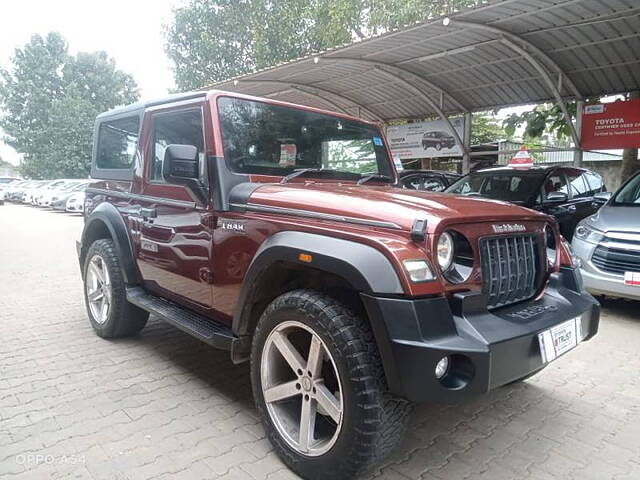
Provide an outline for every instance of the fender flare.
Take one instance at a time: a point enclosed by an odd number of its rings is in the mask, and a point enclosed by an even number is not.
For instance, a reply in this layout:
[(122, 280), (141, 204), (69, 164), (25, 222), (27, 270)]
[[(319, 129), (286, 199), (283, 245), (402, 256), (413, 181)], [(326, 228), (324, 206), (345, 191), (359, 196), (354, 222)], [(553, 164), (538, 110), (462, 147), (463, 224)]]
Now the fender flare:
[[(305, 266), (337, 275), (345, 279), (360, 293), (374, 294), (401, 295), (404, 291), (398, 275), (390, 261), (383, 253), (373, 247), (352, 241), (316, 234), (294, 231), (284, 231), (275, 234), (264, 241), (256, 253), (248, 269), (242, 286), (237, 308), (233, 320), (232, 328), (235, 334), (241, 337), (251, 335), (251, 323), (253, 300), (263, 273), (276, 262), (281, 261)], [(305, 262), (299, 259), (300, 253), (312, 255), (312, 262)]]
[(82, 270), (87, 252), (91, 244), (97, 238), (104, 238), (102, 237), (94, 237), (95, 233), (104, 226), (108, 231), (114, 243), (117, 255), (119, 259), (125, 283), (130, 285), (139, 284), (140, 278), (136, 266), (133, 254), (133, 249), (130, 238), (128, 234), (128, 229), (120, 212), (111, 203), (100, 203), (91, 213), (86, 219), (81, 238), (81, 244), (79, 258)]

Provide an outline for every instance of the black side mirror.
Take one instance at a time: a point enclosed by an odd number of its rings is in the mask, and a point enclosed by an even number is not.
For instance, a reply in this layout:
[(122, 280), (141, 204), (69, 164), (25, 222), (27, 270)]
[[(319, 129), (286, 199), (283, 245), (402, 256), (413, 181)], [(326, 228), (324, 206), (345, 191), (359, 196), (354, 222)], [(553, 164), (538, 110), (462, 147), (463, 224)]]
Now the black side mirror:
[(568, 195), (563, 192), (555, 191), (548, 194), (547, 193), (546, 200), (548, 202), (564, 202), (568, 201)]
[(189, 145), (172, 144), (166, 147), (164, 155), (163, 166), (162, 171), (163, 177), (167, 183), (181, 185), (185, 186), (196, 199), (202, 203), (206, 204), (206, 196), (199, 181), (200, 170), (198, 150), (195, 146)]

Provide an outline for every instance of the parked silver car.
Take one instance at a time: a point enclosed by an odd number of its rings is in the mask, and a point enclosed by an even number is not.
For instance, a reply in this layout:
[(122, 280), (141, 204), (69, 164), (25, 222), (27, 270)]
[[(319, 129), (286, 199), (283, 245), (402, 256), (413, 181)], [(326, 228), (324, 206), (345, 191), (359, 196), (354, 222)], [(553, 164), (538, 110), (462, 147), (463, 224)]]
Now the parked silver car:
[(601, 193), (596, 195), (600, 197), (609, 196), (608, 202), (596, 213), (580, 222), (575, 231), (572, 244), (575, 255), (582, 261), (582, 274), (586, 288), (592, 293), (640, 300), (640, 173), (629, 179), (615, 194)]

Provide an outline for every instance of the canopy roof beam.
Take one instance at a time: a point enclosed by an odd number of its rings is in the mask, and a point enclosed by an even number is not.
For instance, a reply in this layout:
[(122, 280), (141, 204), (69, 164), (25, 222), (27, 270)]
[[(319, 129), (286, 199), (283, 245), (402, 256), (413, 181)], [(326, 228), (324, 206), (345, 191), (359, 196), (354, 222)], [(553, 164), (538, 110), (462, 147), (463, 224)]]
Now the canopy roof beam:
[[(401, 74), (405, 74), (424, 84), (430, 89), (435, 91), (444, 98), (449, 98), (452, 103), (463, 113), (470, 110), (452, 95), (442, 88), (436, 85), (422, 76), (400, 66), (393, 64), (371, 60), (357, 58), (343, 57), (329, 57), (322, 57), (322, 62), (327, 62), (344, 63), (370, 65), (376, 67), (378, 71), (386, 71), (391, 70), (391, 73)], [(421, 92), (421, 96), (425, 95)]]
[(268, 83), (285, 85), (303, 92), (309, 95), (316, 97), (339, 108), (344, 112), (344, 108), (349, 108), (349, 106), (341, 106), (334, 101), (329, 101), (328, 96), (332, 97), (343, 103), (349, 103), (379, 122), (385, 123), (385, 121), (382, 117), (365, 106), (358, 103), (333, 91), (327, 89), (314, 86), (309, 86), (303, 83), (293, 82), (289, 82), (285, 80), (268, 80), (240, 79), (237, 83)]
[(423, 92), (412, 84), (406, 80), (378, 67), (376, 67), (382, 75), (386, 76), (386, 77), (402, 83), (416, 95), (424, 99), (446, 124), (456, 143), (461, 152), (464, 154), (466, 150), (464, 143), (457, 131), (449, 119), (442, 110), (439, 105)]

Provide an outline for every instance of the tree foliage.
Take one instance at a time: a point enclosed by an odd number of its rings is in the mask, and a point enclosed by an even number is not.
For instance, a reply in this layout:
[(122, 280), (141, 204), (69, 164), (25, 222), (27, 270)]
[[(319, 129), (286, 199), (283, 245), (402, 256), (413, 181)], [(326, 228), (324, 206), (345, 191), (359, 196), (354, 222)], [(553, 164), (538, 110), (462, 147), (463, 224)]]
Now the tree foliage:
[(116, 69), (115, 63), (105, 52), (79, 53), (75, 56), (69, 55), (65, 39), (59, 33), (50, 33), (45, 37), (35, 34), (25, 46), (16, 49), (9, 69), (0, 71), (0, 108), (4, 113), (0, 120), (0, 127), (4, 130), (6, 142), (24, 156), (20, 168), (22, 174), (31, 178), (76, 177), (87, 176), (90, 166), (92, 134), (95, 117), (99, 112), (138, 100), (137, 86), (130, 75)]
[(506, 131), (496, 120), (486, 113), (477, 113), (473, 115), (472, 121), (471, 142), (472, 145), (476, 145), (495, 142), (499, 140), (504, 140), (511, 137)]
[(174, 63), (176, 84), (179, 90), (199, 88), (211, 83), (243, 74), (380, 33), (411, 23), (450, 12), (456, 9), (480, 3), (479, 0), (444, 0), (427, 2), (420, 0), (189, 0), (185, 5), (175, 9), (173, 20), (168, 27), (166, 37), (166, 52)]

